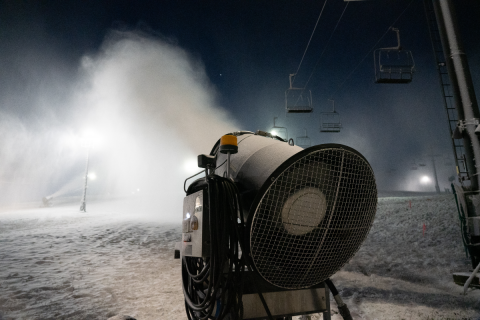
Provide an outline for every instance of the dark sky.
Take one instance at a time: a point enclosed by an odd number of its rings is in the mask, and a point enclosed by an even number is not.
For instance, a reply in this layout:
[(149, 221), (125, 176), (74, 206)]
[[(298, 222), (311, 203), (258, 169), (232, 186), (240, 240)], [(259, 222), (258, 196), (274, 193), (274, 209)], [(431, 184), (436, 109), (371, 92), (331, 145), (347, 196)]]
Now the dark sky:
[[(288, 127), (290, 137), (302, 136), (305, 128), (313, 144), (336, 142), (346, 144), (362, 152), (371, 163), (383, 188), (395, 188), (388, 185), (389, 177), (406, 175), (411, 162), (425, 157), (430, 147), (437, 153), (452, 156), (446, 121), (422, 0), (351, 1), (329, 44), (325, 46), (346, 4), (341, 0), (328, 0), (295, 82), (296, 86), (304, 85), (315, 65), (319, 61), (308, 87), (312, 91), (314, 112), (307, 115), (285, 115), (284, 92), (288, 85), (288, 75), (297, 69), (324, 1), (128, 1), (72, 1), (11, 1), (0, 1), (0, 85), (0, 93), (5, 97), (9, 92), (40, 91), (48, 78), (61, 74), (75, 75), (82, 56), (96, 53), (111, 30), (139, 30), (180, 46), (205, 65), (208, 77), (217, 90), (219, 102), (245, 130), (271, 129), (274, 117), (279, 117), (277, 125)], [(373, 54), (368, 52), (405, 9), (404, 13), (394, 26), (400, 29), (403, 48), (412, 51), (417, 66), (413, 82), (406, 85), (374, 85)], [(480, 2), (476, 0), (455, 1), (462, 38), (469, 61), (477, 94), (480, 84)], [(344, 129), (339, 133), (319, 133), (320, 112), (330, 110), (329, 98), (334, 98)], [(36, 113), (30, 109), (29, 95), (19, 95), (13, 103), (1, 103), (2, 112), (14, 114), (27, 119)], [(32, 83), (31, 71), (17, 56), (33, 56), (37, 64), (45, 68), (34, 69), (43, 76)], [(390, 47), (396, 44), (395, 33), (389, 32), (377, 47)], [(55, 97), (60, 101), (68, 94), (59, 83)], [(442, 184), (455, 169), (450, 167), (442, 171)], [(55, 112), (67, 115), (69, 111), (60, 108)], [(352, 77), (344, 82), (356, 66)], [(318, 60), (323, 49), (326, 53)]]

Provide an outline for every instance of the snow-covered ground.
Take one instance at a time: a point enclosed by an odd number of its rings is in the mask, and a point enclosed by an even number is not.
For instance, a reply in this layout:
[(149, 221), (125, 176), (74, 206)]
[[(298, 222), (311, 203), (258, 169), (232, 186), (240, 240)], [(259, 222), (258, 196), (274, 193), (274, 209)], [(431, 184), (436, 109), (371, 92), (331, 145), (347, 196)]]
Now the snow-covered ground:
[[(450, 195), (434, 195), (419, 197), (391, 197), (379, 198), (377, 214), (373, 226), (367, 239), (352, 260), (339, 272), (331, 278), (341, 290), (341, 294), (352, 312), (365, 319), (480, 319), (480, 290), (469, 291), (466, 296), (462, 295), (463, 288), (454, 284), (451, 273), (457, 271), (467, 271), (471, 269), (471, 261), (466, 258), (460, 236), (460, 230), (454, 196)], [(423, 223), (427, 229), (423, 236)]]
[[(180, 237), (180, 224), (163, 224), (155, 216), (117, 202), (90, 203), (87, 213), (80, 213), (77, 205), (0, 212), (0, 319), (104, 319), (125, 313), (138, 319), (185, 319), (180, 273), (180, 261), (172, 259), (174, 244)], [(356, 319), (480, 319), (480, 290), (471, 291), (465, 296), (461, 295), (462, 288), (453, 283), (451, 272), (471, 270), (471, 266), (464, 253), (456, 220), (456, 210), (453, 195), (396, 197), (380, 198), (375, 223), (366, 241), (353, 259), (332, 278)], [(333, 320), (341, 318), (332, 303)], [(423, 223), (427, 230), (423, 236)]]

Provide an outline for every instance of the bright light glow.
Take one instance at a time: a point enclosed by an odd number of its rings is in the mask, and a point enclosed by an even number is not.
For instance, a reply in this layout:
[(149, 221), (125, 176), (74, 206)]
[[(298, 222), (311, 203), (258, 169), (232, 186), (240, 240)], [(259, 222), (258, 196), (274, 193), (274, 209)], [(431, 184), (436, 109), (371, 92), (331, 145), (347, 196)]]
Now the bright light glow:
[(92, 180), (96, 180), (97, 177), (95, 173), (94, 172), (90, 172), (89, 174), (88, 172), (88, 179)]
[(89, 147), (97, 148), (104, 143), (104, 136), (100, 135), (95, 131), (91, 129), (85, 129), (80, 133), (76, 133), (70, 132), (66, 133), (63, 137), (60, 137), (61, 143), (64, 145), (74, 149), (78, 148), (80, 146), (86, 148), (91, 148)]
[(271, 132), (272, 135), (278, 135), (277, 131), (273, 130)]
[(198, 167), (197, 159), (195, 158), (191, 159), (190, 159), (184, 162), (184, 169), (187, 174), (194, 174), (202, 170), (202, 169)]
[(87, 148), (91, 146), (95, 139), (95, 135), (96, 136), (92, 129), (84, 129), (80, 137), (80, 142), (83, 147), (87, 147)]
[(186, 216), (187, 219), (191, 218), (190, 217), (190, 213), (187, 213)]
[(430, 179), (428, 176), (422, 176), (420, 179), (420, 181), (422, 184), (426, 184), (430, 183), (431, 180)]
[(79, 137), (80, 146), (88, 148), (94, 147), (92, 148), (97, 148), (103, 144), (104, 142), (104, 136), (98, 133), (97, 131), (90, 128), (85, 128), (87, 129), (84, 129)]

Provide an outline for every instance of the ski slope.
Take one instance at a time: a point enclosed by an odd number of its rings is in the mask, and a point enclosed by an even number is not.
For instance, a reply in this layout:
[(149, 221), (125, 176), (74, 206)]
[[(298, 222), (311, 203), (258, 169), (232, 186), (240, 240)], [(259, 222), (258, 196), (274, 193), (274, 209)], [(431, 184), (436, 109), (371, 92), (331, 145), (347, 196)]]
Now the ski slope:
[[(79, 212), (77, 204), (54, 207), (0, 211), (0, 319), (106, 319), (118, 315), (129, 315), (137, 319), (185, 319), (180, 271), (180, 260), (173, 260), (174, 243), (181, 238), (180, 224), (167, 224), (156, 218), (155, 214), (117, 200), (89, 203), (87, 214)], [(470, 261), (466, 257), (461, 242), (453, 194), (379, 198), (377, 215), (369, 236), (355, 256), (343, 269), (331, 277), (356, 319), (480, 319), (480, 290), (470, 290), (466, 296), (461, 295), (462, 288), (454, 284), (451, 275), (452, 271), (466, 271), (471, 269)], [(332, 306), (333, 319), (341, 319), (333, 301)], [(312, 319), (322, 319), (316, 314)]]

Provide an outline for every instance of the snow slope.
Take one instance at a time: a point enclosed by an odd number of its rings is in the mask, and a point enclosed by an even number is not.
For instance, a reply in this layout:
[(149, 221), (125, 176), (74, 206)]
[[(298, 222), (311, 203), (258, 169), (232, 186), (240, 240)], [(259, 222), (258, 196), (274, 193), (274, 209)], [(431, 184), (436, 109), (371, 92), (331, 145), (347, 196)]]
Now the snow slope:
[[(449, 194), (418, 197), (399, 197), (379, 198), (377, 214), (373, 226), (367, 239), (352, 260), (339, 272), (332, 277), (335, 284), (342, 289), (341, 294), (352, 311), (363, 319), (480, 319), (480, 290), (468, 292), (467, 296), (460, 295), (464, 288), (454, 284), (451, 273), (457, 271), (466, 271), (471, 269), (470, 260), (466, 258), (461, 240), (454, 195)], [(427, 228), (423, 236), (423, 223)]]
[[(89, 204), (88, 213), (79, 213), (78, 205), (0, 212), (0, 319), (106, 319), (116, 315), (127, 314), (138, 319), (185, 319), (180, 273), (180, 261), (173, 259), (174, 242), (180, 239), (180, 226), (162, 223), (156, 216), (111, 202)], [(463, 251), (455, 216), (456, 210), (453, 195), (431, 196), (421, 197), (398, 197), (380, 198), (375, 222), (367, 239), (353, 259), (339, 272), (332, 277), (356, 319), (480, 319), (480, 290), (471, 291), (465, 296), (461, 295), (462, 288), (453, 283), (451, 272), (470, 270), (471, 266)], [(333, 319), (341, 319), (332, 303)], [(423, 223), (427, 230), (423, 236)]]

